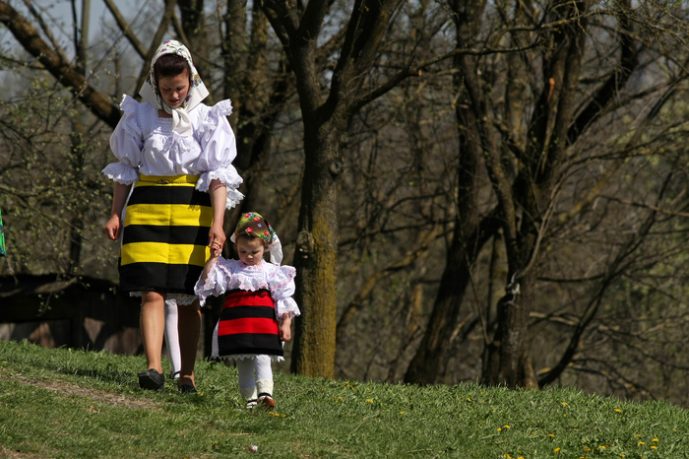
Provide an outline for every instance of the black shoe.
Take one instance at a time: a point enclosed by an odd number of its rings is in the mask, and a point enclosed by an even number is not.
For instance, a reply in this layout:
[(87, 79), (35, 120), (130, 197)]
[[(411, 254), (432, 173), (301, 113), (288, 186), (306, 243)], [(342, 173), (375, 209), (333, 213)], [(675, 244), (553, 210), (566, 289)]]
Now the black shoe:
[(144, 372), (138, 373), (139, 382), (139, 386), (143, 389), (159, 391), (164, 387), (164, 381), (165, 379), (163, 374), (158, 372), (154, 369), (149, 369)]
[(196, 394), (197, 390), (195, 386), (190, 383), (182, 383), (178, 385), (178, 391), (183, 394)]

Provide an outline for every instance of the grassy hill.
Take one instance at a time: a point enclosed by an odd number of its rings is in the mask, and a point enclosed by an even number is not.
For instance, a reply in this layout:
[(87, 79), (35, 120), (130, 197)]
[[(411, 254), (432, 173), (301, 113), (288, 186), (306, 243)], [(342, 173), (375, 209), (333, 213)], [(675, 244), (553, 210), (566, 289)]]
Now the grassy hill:
[(0, 342), (0, 457), (18, 458), (137, 457), (203, 458), (219, 457), (352, 458), (386, 457), (419, 458), (447, 457), (488, 459), (507, 458), (689, 458), (689, 411), (663, 402), (627, 403), (611, 398), (587, 395), (572, 389), (552, 389), (541, 391), (520, 391), (470, 385), (422, 387), (314, 379), (276, 372), (276, 411), (246, 412), (238, 395), (235, 368), (207, 362), (198, 364), (199, 395), (180, 395), (171, 383), (160, 393), (139, 391), (134, 374), (144, 366), (144, 358), (62, 349), (47, 349), (24, 343)]

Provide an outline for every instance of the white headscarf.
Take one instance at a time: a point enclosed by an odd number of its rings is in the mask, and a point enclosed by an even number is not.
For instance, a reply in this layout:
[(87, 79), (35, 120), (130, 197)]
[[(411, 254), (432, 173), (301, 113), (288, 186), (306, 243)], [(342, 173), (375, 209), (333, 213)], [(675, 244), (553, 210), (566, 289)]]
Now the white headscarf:
[[(181, 135), (188, 136), (192, 134), (192, 127), (190, 118), (188, 112), (200, 103), (204, 99), (208, 96), (209, 92), (200, 77), (193, 63), (189, 50), (181, 43), (175, 40), (168, 40), (161, 44), (157, 50), (151, 62), (149, 76), (140, 89), (140, 94), (143, 100), (164, 111), (172, 115), (172, 129)], [(159, 93), (155, 79), (154, 70), (154, 66), (157, 60), (164, 54), (175, 54), (184, 58), (187, 62), (191, 71), (191, 85), (186, 98), (182, 105), (178, 108), (173, 108), (166, 104)]]

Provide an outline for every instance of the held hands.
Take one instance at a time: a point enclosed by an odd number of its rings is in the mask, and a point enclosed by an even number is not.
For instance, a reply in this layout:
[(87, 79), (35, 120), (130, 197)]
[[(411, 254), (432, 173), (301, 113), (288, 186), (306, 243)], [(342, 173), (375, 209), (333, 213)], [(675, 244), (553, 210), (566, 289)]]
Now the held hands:
[(103, 229), (106, 236), (111, 240), (117, 240), (120, 232), (121, 226), (121, 222), (119, 214), (113, 214), (108, 220), (105, 224)]
[(226, 237), (222, 226), (217, 225), (213, 224), (209, 231), (209, 246), (211, 250), (211, 257), (216, 258), (221, 255), (223, 247), (225, 243)]

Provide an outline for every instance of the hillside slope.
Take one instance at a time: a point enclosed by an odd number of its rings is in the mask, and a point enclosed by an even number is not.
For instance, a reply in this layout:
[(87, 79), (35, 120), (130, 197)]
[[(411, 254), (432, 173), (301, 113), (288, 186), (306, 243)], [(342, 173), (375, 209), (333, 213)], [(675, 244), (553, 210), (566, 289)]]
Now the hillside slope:
[(678, 458), (689, 457), (689, 411), (663, 402), (624, 403), (614, 399), (588, 395), (569, 389), (525, 391), (469, 385), (421, 387), (313, 379), (276, 372), (276, 411), (246, 411), (237, 393), (235, 368), (203, 361), (198, 366), (199, 395), (180, 395), (170, 382), (161, 393), (139, 391), (134, 374), (143, 366), (144, 358), (65, 349), (47, 349), (25, 343), (0, 341), (0, 457), (21, 458), (70, 457), (182, 457), (199, 458), (222, 457), (328, 457), (357, 458), (369, 457), (546, 458), (551, 457)]

